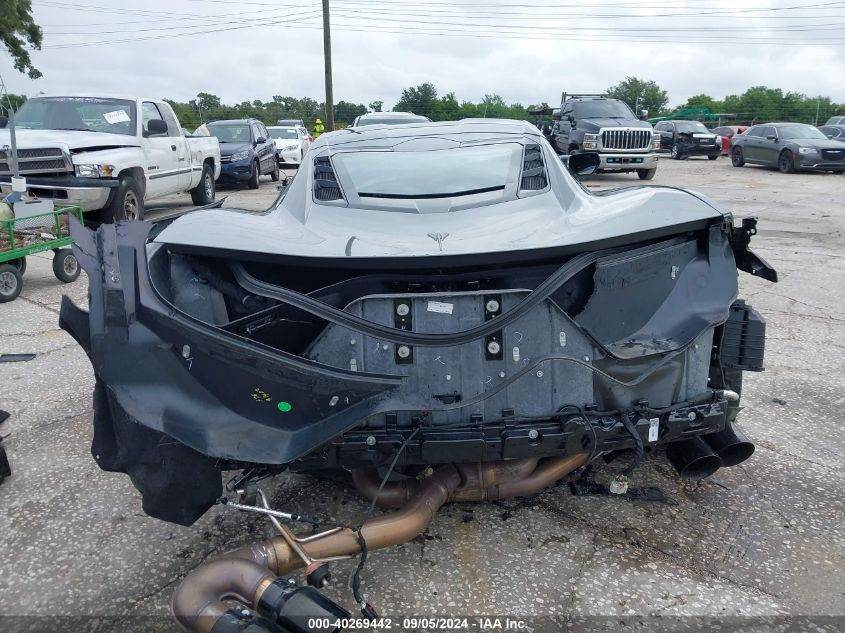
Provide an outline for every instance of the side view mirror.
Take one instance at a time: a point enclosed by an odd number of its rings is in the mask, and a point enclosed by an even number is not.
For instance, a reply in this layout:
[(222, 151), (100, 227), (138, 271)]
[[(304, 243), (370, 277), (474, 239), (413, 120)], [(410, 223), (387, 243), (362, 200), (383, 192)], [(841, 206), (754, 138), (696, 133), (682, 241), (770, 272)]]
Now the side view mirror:
[(767, 137), (766, 138), (771, 141), (778, 141), (778, 136), (776, 135), (767, 135)]
[(262, 144), (266, 142), (266, 139), (263, 137), (258, 137), (255, 142), (255, 144), (256, 146)]
[(569, 155), (568, 157), (563, 157), (566, 162), (568, 168), (575, 176), (582, 177), (592, 175), (598, 170), (601, 161), (599, 155), (595, 153), (581, 153)]
[(151, 136), (163, 134), (167, 134), (168, 130), (167, 125), (162, 119), (152, 119), (147, 123), (146, 128), (147, 128), (143, 136)]
[(4, 128), (7, 126), (8, 122), (8, 118), (4, 116), (0, 116), (0, 128)]

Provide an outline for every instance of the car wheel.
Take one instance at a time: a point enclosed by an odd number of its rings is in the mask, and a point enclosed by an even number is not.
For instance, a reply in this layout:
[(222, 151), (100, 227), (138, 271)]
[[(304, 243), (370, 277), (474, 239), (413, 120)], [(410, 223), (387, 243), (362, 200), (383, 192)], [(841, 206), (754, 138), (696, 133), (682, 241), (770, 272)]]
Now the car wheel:
[(790, 173), (794, 172), (794, 158), (792, 152), (787, 149), (780, 154), (778, 162), (778, 166), (779, 170), (783, 173)]
[(259, 184), (260, 170), (258, 162), (254, 161), (252, 164), (252, 168), (249, 180), (248, 181), (248, 187), (251, 189), (259, 189)]
[(195, 188), (190, 191), (192, 202), (198, 206), (204, 206), (214, 202), (216, 193), (213, 173), (210, 165), (206, 163), (203, 167), (202, 175), (199, 183)]
[(653, 168), (651, 169), (640, 169), (636, 170), (638, 176), (640, 180), (649, 180), (653, 179), (656, 173), (657, 168)]
[(673, 144), (670, 151), (671, 157), (676, 160), (681, 160), (682, 156), (678, 145), (673, 143)]
[(21, 291), (23, 283), (21, 274), (16, 266), (8, 264), (2, 264), (0, 267), (0, 303), (10, 302), (17, 298)]
[(71, 249), (66, 248), (55, 251), (52, 264), (54, 274), (58, 280), (66, 283), (70, 283), (76, 280), (80, 275), (81, 269), (78, 262)]
[(272, 181), (277, 182), (279, 181), (280, 177), (280, 173), (279, 166), (277, 161), (274, 161), (274, 167), (270, 174), (271, 178)]
[(845, 173), (845, 170), (837, 169), (839, 170), (833, 170), (832, 173), (837, 174), (841, 174)]
[(708, 159), (712, 161), (717, 159), (719, 157), (716, 155), (710, 155), (709, 154)]
[(109, 223), (125, 220), (142, 220), (144, 213), (144, 202), (140, 187), (135, 178), (128, 174), (120, 177), (119, 184), (115, 190), (111, 203), (102, 211), (102, 218), (104, 222)]
[(743, 167), (745, 163), (742, 149), (739, 147), (734, 147), (731, 153), (731, 162), (734, 167)]

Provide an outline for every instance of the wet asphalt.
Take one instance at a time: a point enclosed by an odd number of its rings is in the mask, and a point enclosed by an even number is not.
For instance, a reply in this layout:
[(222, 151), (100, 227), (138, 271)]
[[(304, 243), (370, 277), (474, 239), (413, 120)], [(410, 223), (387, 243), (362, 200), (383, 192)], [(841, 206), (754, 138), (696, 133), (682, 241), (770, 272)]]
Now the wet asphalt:
[[(363, 590), (396, 630), (425, 629), (404, 617), (433, 615), (467, 617), (470, 630), (501, 630), (477, 616), (510, 616), (522, 630), (561, 630), (563, 621), (585, 630), (701, 630), (706, 622), (725, 630), (781, 630), (806, 615), (819, 630), (845, 630), (845, 488), (842, 484), (845, 449), (841, 407), (845, 407), (845, 208), (845, 176), (826, 174), (785, 175), (758, 167), (733, 168), (727, 159), (662, 161), (653, 184), (681, 185), (706, 194), (742, 217), (755, 214), (761, 220), (752, 247), (780, 272), (778, 285), (740, 274), (741, 295), (767, 318), (766, 371), (745, 376), (740, 425), (758, 446), (751, 460), (699, 482), (682, 482), (659, 452), (650, 453), (632, 478), (631, 485), (661, 487), (669, 502), (651, 502), (600, 496), (573, 496), (565, 484), (526, 500), (446, 506), (425, 531), (410, 543), (372, 554), (363, 575)], [(86, 277), (64, 286), (52, 276), (49, 254), (29, 257), (23, 293), (14, 303), (0, 305), (0, 353), (36, 353), (30, 362), (0, 363), (0, 407), (12, 415), (0, 428), (14, 474), (0, 485), (0, 629), (177, 630), (168, 617), (169, 600), (180, 579), (205, 560), (270, 533), (265, 520), (216, 507), (189, 529), (145, 517), (138, 495), (126, 476), (99, 471), (90, 456), (93, 375), (86, 356), (56, 324), (62, 293), (85, 305)], [(346, 482), (284, 474), (262, 485), (278, 507), (340, 523), (353, 523), (367, 508)], [(227, 190), (228, 206), (264, 209), (276, 195), (274, 184), (265, 178), (259, 191)], [(335, 564), (335, 582), (326, 593), (354, 612), (347, 581), (353, 562)], [(585, 181), (591, 189), (639, 184), (634, 175), (600, 175)], [(153, 216), (179, 212), (190, 200), (175, 197), (151, 204)], [(602, 463), (594, 475), (608, 482), (622, 465)]]

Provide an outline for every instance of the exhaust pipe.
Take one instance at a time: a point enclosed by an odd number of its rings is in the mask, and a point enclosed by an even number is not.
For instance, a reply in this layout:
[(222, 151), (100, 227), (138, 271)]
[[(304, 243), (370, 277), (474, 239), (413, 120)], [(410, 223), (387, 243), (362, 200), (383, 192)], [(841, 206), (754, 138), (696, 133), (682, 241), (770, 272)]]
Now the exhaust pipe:
[(666, 453), (669, 460), (682, 479), (689, 480), (698, 480), (706, 478), (715, 473), (722, 465), (722, 460), (699, 436), (670, 443)]
[(704, 441), (713, 449), (722, 461), (722, 466), (727, 467), (738, 465), (751, 457), (755, 450), (755, 446), (739, 428), (734, 426), (731, 422), (727, 422), (724, 429), (720, 432), (703, 436)]
[[(187, 633), (217, 633), (240, 617), (237, 610), (229, 609), (224, 601), (233, 599), (278, 624), (284, 623), (285, 604), (293, 604), (293, 598), (310, 606), (308, 613), (331, 613), (336, 606), (310, 587), (292, 588), (281, 575), (306, 565), (306, 559), (317, 562), (354, 556), (361, 551), (357, 533), (349, 527), (338, 527), (316, 535), (296, 539), (293, 548), (284, 534), (254, 543), (228, 553), (219, 559), (203, 564), (185, 578), (174, 594), (171, 607), (174, 617)], [(444, 503), (455, 500), (492, 500), (533, 494), (587, 463), (590, 454), (585, 452), (569, 456), (499, 462), (487, 465), (469, 464), (443, 466), (421, 482), (406, 481), (387, 484), (379, 497), (380, 504), (403, 504), (400, 510), (366, 520), (360, 531), (369, 552), (407, 542), (421, 533)], [(380, 483), (371, 472), (360, 471), (352, 474), (356, 486), (372, 499)], [(258, 626), (242, 618), (234, 630), (244, 630), (247, 625)], [(330, 621), (345, 617), (334, 612)]]

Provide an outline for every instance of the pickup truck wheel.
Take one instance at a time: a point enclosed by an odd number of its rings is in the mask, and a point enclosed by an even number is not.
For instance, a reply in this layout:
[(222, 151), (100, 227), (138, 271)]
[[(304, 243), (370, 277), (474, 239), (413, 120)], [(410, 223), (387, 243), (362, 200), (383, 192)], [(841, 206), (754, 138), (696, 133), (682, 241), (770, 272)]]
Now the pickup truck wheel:
[(783, 173), (790, 173), (794, 172), (794, 158), (792, 152), (787, 149), (780, 154), (778, 162), (778, 166), (779, 170)]
[(708, 158), (708, 160), (716, 160), (718, 157), (718, 155), (709, 155)]
[(257, 161), (252, 163), (252, 168), (249, 180), (248, 181), (248, 187), (251, 189), (259, 189), (259, 184), (260, 170), (259, 165)]
[(78, 262), (71, 249), (65, 248), (55, 251), (52, 264), (54, 274), (58, 280), (66, 283), (70, 283), (76, 280), (80, 275), (81, 269)]
[(278, 162), (274, 161), (274, 168), (272, 172), (271, 170), (270, 177), (271, 175), (271, 180), (275, 182), (278, 182), (280, 178), (280, 172), (278, 164)]
[(22, 289), (23, 281), (20, 273), (17, 267), (9, 264), (2, 264), (0, 267), (0, 303), (13, 301), (20, 293)]
[(212, 203), (215, 199), (215, 188), (214, 177), (210, 165), (205, 164), (199, 184), (195, 188), (190, 191), (192, 202), (198, 206), (204, 206)]
[(108, 223), (124, 220), (142, 220), (144, 213), (144, 203), (140, 187), (133, 176), (125, 175), (120, 178), (119, 185), (115, 190), (111, 203), (102, 212), (102, 221)]
[(731, 152), (731, 162), (734, 167), (743, 167), (745, 163), (742, 149), (739, 147), (735, 147)]
[(644, 180), (649, 180), (653, 179), (656, 173), (657, 168), (650, 169), (640, 169), (636, 170), (638, 175), (639, 179)]
[(682, 159), (682, 155), (679, 147), (677, 144), (673, 144), (671, 148), (671, 157), (676, 160), (680, 160)]

